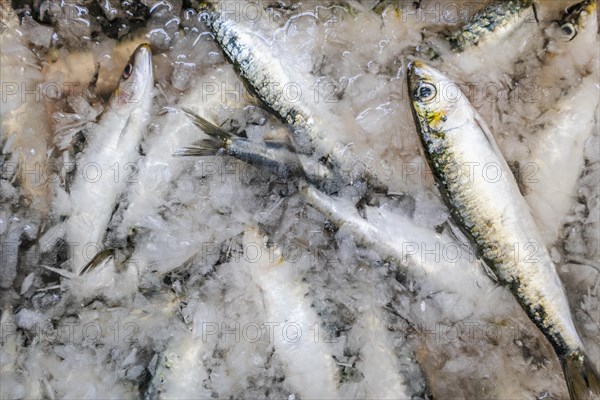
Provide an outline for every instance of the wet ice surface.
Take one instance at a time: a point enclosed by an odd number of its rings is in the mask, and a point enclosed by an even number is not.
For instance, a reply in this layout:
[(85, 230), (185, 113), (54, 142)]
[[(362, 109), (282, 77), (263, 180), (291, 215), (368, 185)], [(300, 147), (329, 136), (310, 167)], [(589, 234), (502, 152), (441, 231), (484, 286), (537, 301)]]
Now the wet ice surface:
[[(1, 398), (240, 398), (566, 398), (566, 388), (553, 350), (506, 289), (493, 285), (463, 247), (461, 262), (454, 262), (452, 251), (461, 248), (446, 228), (447, 213), (421, 156), (405, 88), (406, 51), (451, 23), (461, 24), (452, 12), (475, 12), (474, 3), (422, 2), (423, 15), (404, 3), (398, 13), (392, 6), (381, 16), (369, 11), (374, 2), (350, 2), (351, 11), (338, 6), (301, 2), (294, 7), (265, 9), (267, 3), (221, 3), (270, 44), (332, 144), (375, 172), (397, 195), (361, 211), (390, 238), (408, 237), (428, 265), (451, 265), (430, 279), (409, 273), (372, 246), (364, 246), (349, 226), (338, 228), (299, 195), (299, 181), (278, 179), (268, 171), (222, 157), (174, 159), (173, 151), (205, 136), (176, 108), (186, 106), (203, 117), (258, 142), (286, 134), (286, 127), (253, 100), (197, 16), (179, 2), (151, 1), (138, 5), (108, 1), (86, 6), (45, 2), (20, 24), (10, 9), (3, 9), (1, 71), (3, 87), (0, 233), (2, 241), (0, 391)], [(582, 132), (581, 146), (550, 170), (551, 188), (529, 180), (526, 194), (558, 266), (578, 329), (592, 360), (599, 364), (598, 122), (597, 117), (597, 57), (589, 53), (583, 31), (572, 42), (554, 42), (551, 55), (545, 54), (545, 28), (568, 2), (554, 2), (539, 9), (540, 25), (527, 21), (504, 43), (457, 56), (449, 55), (435, 65), (464, 86), (474, 87), (472, 102), (488, 122), (508, 162), (527, 178), (545, 158), (555, 151), (545, 129), (576, 114), (582, 117), (562, 128)], [(140, 146), (142, 155), (127, 191), (118, 198), (103, 246), (119, 249), (116, 260), (131, 257), (124, 265), (105, 264), (79, 278), (69, 275), (69, 244), (49, 234), (70, 213), (68, 186), (77, 173), (69, 168), (84, 145), (80, 138), (92, 133), (131, 51), (145, 40), (152, 45), (155, 81), (152, 115)], [(510, 95), (532, 81), (537, 84), (533, 93)], [(486, 84), (498, 89), (498, 96), (483, 98)], [(349, 191), (338, 201), (357, 201)]]

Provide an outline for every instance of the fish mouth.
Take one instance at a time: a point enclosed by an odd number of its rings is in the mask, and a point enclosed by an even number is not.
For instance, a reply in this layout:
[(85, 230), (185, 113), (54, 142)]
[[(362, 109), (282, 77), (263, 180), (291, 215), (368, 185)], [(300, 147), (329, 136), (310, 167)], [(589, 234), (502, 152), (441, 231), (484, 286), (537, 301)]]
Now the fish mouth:
[(151, 97), (152, 89), (154, 85), (152, 54), (150, 44), (144, 43), (137, 47), (131, 56), (121, 78), (119, 85), (113, 93), (113, 103), (120, 109), (129, 110), (137, 104)]
[(413, 81), (422, 80), (432, 81), (437, 80), (441, 77), (441, 73), (432, 67), (421, 61), (414, 60), (410, 62), (407, 69), (409, 78), (409, 80)]
[(421, 71), (425, 64), (419, 61), (411, 61), (407, 67), (407, 86), (411, 113), (413, 117), (417, 131), (421, 135), (425, 131), (427, 131), (428, 127), (425, 120), (420, 114), (415, 96), (415, 92), (418, 87), (419, 83), (422, 79)]
[(140, 70), (140, 72), (144, 75), (152, 71), (152, 53), (150, 45), (147, 43), (143, 43), (138, 46), (134, 52), (134, 60), (135, 68)]
[(407, 67), (407, 80), (409, 95), (411, 100), (415, 100), (414, 95), (416, 89), (419, 85), (419, 83), (426, 79), (430, 75), (425, 72), (427, 68), (426, 64), (420, 61), (411, 61)]
[(420, 70), (424, 67), (424, 63), (420, 61), (413, 60), (408, 63), (407, 72), (409, 77), (419, 75)]
[(133, 59), (134, 69), (136, 76), (136, 82), (142, 90), (139, 92), (143, 93), (151, 89), (154, 83), (153, 80), (153, 72), (152, 53), (151, 46), (147, 43), (141, 43), (136, 49), (133, 54)]

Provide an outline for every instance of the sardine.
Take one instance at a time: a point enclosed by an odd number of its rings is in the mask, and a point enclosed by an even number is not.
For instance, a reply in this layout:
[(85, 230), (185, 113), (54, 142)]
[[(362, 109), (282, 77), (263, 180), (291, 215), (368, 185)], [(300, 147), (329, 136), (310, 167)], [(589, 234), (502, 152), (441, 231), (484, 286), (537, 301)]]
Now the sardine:
[(284, 94), (284, 88), (289, 79), (281, 64), (269, 47), (260, 37), (234, 19), (229, 19), (214, 8), (208, 8), (204, 5), (199, 10), (201, 17), (215, 37), (223, 51), (256, 96), (286, 123), (290, 124), (293, 128), (294, 138), (300, 148), (309, 155), (318, 149), (317, 143), (324, 139), (322, 133), (315, 129), (314, 122), (309, 110), (296, 101), (292, 101)]
[[(600, 378), (588, 356), (573, 323), (568, 302), (554, 264), (543, 242), (525, 201), (487, 125), (457, 86), (441, 73), (421, 62), (414, 61), (408, 67), (408, 87), (412, 112), (425, 155), (444, 200), (449, 208), (453, 219), (475, 246), (481, 259), (493, 270), (499, 281), (509, 287), (523, 309), (551, 343), (561, 363), (571, 399), (585, 399), (589, 390), (600, 394)], [(442, 95), (450, 87), (460, 96), (447, 99)]]
[[(446, 234), (441, 237), (431, 230), (417, 225), (407, 217), (402, 216), (385, 208), (365, 207), (366, 219), (359, 214), (354, 205), (346, 199), (329, 196), (308, 185), (300, 191), (306, 202), (326, 216), (338, 228), (343, 227), (351, 232), (356, 242), (377, 252), (381, 260), (397, 262), (407, 274), (424, 285), (437, 290), (453, 291), (459, 286), (465, 291), (460, 294), (467, 300), (473, 302), (473, 295), (488, 292), (493, 289), (493, 284), (479, 269), (472, 254)], [(427, 252), (432, 249), (448, 249), (455, 253), (457, 257), (428, 257)], [(453, 271), (451, 276), (447, 275), (449, 270)]]
[[(281, 247), (267, 248), (265, 237), (256, 227), (247, 227), (243, 237), (243, 245), (247, 252), (241, 270), (247, 271), (250, 282), (257, 286), (260, 299), (256, 300), (258, 304), (262, 304), (264, 320), (274, 323), (281, 321), (293, 321), (299, 332), (311, 332), (310, 338), (305, 334), (291, 340), (284, 335), (278, 333), (268, 339), (272, 344), (276, 353), (285, 366), (286, 383), (303, 398), (325, 398), (332, 399), (341, 397), (337, 388), (339, 374), (332, 355), (332, 350), (322, 330), (314, 330), (314, 326), (321, 326), (323, 322), (311, 303), (311, 299), (307, 295), (310, 287), (298, 277), (299, 264), (308, 262), (310, 256), (301, 257), (292, 261), (285, 259), (285, 252)], [(305, 368), (301, 365), (310, 365), (310, 368)], [(276, 325), (277, 330), (282, 329)]]
[(124, 69), (118, 87), (114, 92), (96, 130), (88, 136), (85, 150), (81, 153), (76, 162), (76, 176), (70, 189), (71, 207), (70, 217), (65, 223), (67, 240), (71, 247), (71, 268), (74, 273), (79, 273), (93, 256), (102, 250), (102, 241), (118, 197), (126, 188), (139, 156), (138, 147), (149, 116), (153, 85), (152, 55), (149, 45), (143, 44), (136, 49), (127, 65)]

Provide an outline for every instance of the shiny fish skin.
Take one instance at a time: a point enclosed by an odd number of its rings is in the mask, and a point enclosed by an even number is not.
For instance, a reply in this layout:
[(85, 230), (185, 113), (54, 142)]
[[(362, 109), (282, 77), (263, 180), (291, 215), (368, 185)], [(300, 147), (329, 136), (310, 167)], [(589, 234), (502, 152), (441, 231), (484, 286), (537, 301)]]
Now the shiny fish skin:
[[(582, 342), (574, 326), (565, 293), (554, 264), (539, 234), (535, 223), (511, 173), (486, 124), (461, 91), (446, 77), (436, 70), (420, 62), (412, 62), (408, 70), (408, 86), (412, 112), (425, 155), (444, 199), (455, 221), (476, 246), (480, 256), (491, 267), (502, 283), (508, 286), (528, 315), (552, 344), (561, 362), (569, 390), (572, 399), (583, 399), (588, 390), (598, 391), (600, 387), (597, 373), (584, 351)], [(492, 165), (500, 171), (500, 179), (486, 179), (484, 175), (470, 172), (473, 165), (484, 167)], [(454, 86), (459, 97), (449, 102), (442, 94), (450, 86)]]
[[(154, 81), (153, 76), (151, 51), (149, 45), (143, 44), (136, 49), (124, 71), (118, 87), (114, 92), (105, 111), (102, 115), (97, 128), (88, 139), (85, 150), (78, 156), (76, 164), (77, 171), (75, 180), (70, 190), (71, 204), (71, 215), (65, 223), (66, 236), (69, 243), (75, 244), (71, 256), (71, 268), (74, 273), (79, 274), (94, 255), (93, 250), (102, 251), (102, 242), (118, 196), (127, 188), (128, 165), (131, 168), (139, 157), (138, 148), (149, 115)], [(121, 174), (115, 176), (115, 165)]]

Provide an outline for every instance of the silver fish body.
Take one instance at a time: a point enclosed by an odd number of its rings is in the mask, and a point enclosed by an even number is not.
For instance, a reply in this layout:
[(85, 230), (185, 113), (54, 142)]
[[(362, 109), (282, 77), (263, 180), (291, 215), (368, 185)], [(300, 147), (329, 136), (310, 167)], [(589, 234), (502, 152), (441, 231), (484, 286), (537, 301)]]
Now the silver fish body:
[(72, 272), (80, 273), (89, 261), (102, 250), (102, 242), (118, 196), (125, 190), (134, 173), (139, 156), (138, 149), (149, 115), (154, 81), (153, 77), (151, 51), (149, 45), (143, 44), (136, 49), (124, 70), (118, 87), (113, 94), (94, 132), (87, 138), (86, 147), (76, 160), (76, 176), (70, 189), (71, 207), (71, 215), (65, 223), (66, 238), (72, 249), (71, 256)]
[[(486, 124), (458, 87), (440, 72), (420, 62), (412, 62), (408, 72), (408, 85), (414, 119), (424, 152), (442, 195), (454, 219), (477, 248), (479, 255), (493, 270), (501, 282), (509, 287), (527, 314), (550, 341), (561, 361), (571, 397), (575, 399), (583, 398), (588, 389), (597, 391), (600, 387), (597, 373), (584, 352), (583, 345), (573, 323), (568, 302), (554, 264), (515, 181)], [(447, 93), (450, 86), (459, 95), (447, 100), (441, 93)]]

